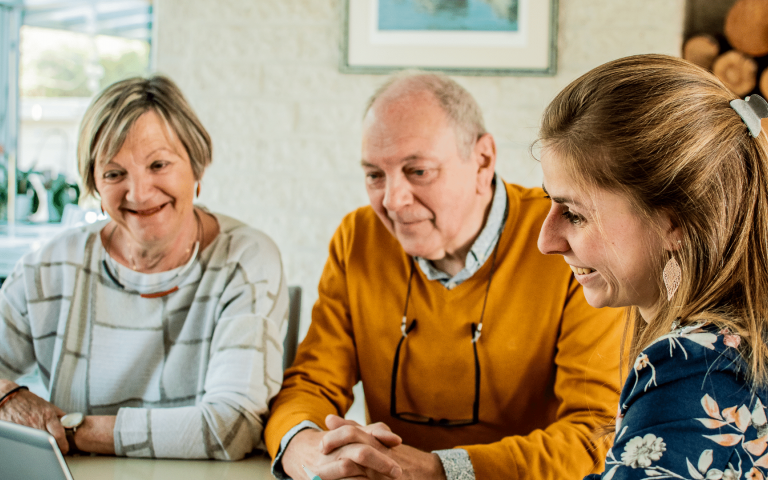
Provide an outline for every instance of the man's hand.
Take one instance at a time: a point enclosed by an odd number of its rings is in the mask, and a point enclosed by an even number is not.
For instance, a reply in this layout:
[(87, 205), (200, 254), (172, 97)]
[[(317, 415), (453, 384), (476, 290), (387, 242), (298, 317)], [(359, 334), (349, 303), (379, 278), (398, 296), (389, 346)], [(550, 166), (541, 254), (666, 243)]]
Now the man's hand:
[(283, 468), (287, 475), (296, 480), (302, 480), (307, 478), (300, 465), (305, 465), (325, 480), (345, 478), (397, 478), (403, 473), (399, 465), (386, 454), (390, 447), (400, 445), (401, 441), (400, 437), (391, 432), (385, 424), (374, 424), (363, 428), (354, 422), (350, 422), (330, 414), (326, 419), (327, 427), (337, 429), (326, 432), (309, 429), (304, 430), (295, 435), (288, 445), (282, 458)]
[[(62, 453), (67, 454), (69, 447), (64, 429), (59, 420), (65, 413), (55, 405), (26, 390), (21, 390), (0, 407), (0, 420), (16, 423), (48, 432), (54, 437)], [(4, 381), (0, 385), (0, 395), (4, 394), (17, 386), (14, 382)]]
[[(400, 437), (394, 435), (386, 424), (378, 423), (366, 426), (360, 426), (355, 422), (343, 419), (334, 415), (329, 415), (326, 419), (326, 426), (331, 430), (324, 435), (321, 445), (321, 452), (324, 456), (316, 467), (315, 473), (325, 480), (345, 478), (356, 478), (379, 479), (391, 478), (429, 480), (446, 480), (441, 461), (435, 454), (424, 452), (402, 444)], [(398, 478), (394, 476), (395, 471), (388, 473), (376, 468), (371, 468), (370, 464), (358, 462), (356, 459), (341, 453), (354, 448), (360, 449), (359, 457), (367, 458), (368, 450), (375, 450), (386, 455), (389, 459), (395, 461), (400, 471)], [(379, 445), (369, 443), (370, 436), (378, 440)]]
[[(338, 430), (344, 427), (353, 427), (375, 437), (383, 446), (391, 448), (402, 444), (402, 440), (398, 435), (394, 434), (388, 426), (381, 422), (365, 426), (360, 426), (356, 421), (348, 420), (336, 415), (327, 415), (326, 422), (329, 432)], [(345, 445), (343, 442), (344, 436), (331, 435), (325, 438), (322, 448), (324, 454), (330, 454), (332, 451)], [(342, 442), (336, 445), (332, 442)], [(353, 430), (354, 434), (358, 432)]]

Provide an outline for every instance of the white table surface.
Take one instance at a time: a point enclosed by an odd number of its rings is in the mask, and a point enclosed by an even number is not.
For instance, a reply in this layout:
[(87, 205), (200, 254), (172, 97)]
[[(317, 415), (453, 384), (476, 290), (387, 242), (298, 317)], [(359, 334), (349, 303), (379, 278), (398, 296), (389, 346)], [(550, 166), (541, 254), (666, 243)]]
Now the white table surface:
[(75, 480), (246, 480), (270, 480), (274, 479), (270, 472), (270, 459), (265, 456), (257, 456), (234, 462), (230, 462), (210, 460), (185, 460), (139, 459), (105, 456), (66, 456), (66, 460)]

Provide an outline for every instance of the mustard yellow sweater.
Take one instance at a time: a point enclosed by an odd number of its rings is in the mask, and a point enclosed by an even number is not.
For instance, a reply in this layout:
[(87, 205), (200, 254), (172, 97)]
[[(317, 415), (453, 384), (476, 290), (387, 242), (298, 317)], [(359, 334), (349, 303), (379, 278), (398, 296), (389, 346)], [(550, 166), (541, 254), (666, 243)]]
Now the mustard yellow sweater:
[[(478, 347), (481, 376), (479, 425), (449, 428), (408, 424), (390, 416), (390, 386), (394, 354), (401, 335), (400, 326), (410, 265), (409, 258), (369, 206), (348, 214), (334, 235), (319, 286), (319, 298), (313, 309), (311, 328), (299, 348), (294, 366), (286, 371), (282, 390), (274, 399), (264, 438), (273, 459), (286, 432), (306, 419), (323, 427), (326, 414), (344, 415), (353, 401), (352, 386), (362, 379), (370, 421), (387, 423), (407, 444), (427, 451), (457, 447), (467, 449), (478, 479), (579, 479), (591, 472), (601, 471), (607, 446), (593, 435), (594, 428), (609, 422), (617, 410), (620, 382), (618, 370), (622, 312), (611, 309), (594, 309), (586, 303), (581, 288), (560, 256), (543, 256), (536, 247), (538, 233), (550, 205), (540, 190), (506, 184), (509, 200), (508, 216), (502, 236)], [(407, 322), (418, 319), (418, 325), (403, 345), (398, 383), (398, 412), (414, 412), (436, 418), (471, 419), (474, 394), (474, 365), (469, 325), (479, 320), (492, 262), (488, 262), (470, 278), (450, 291), (436, 281), (428, 281), (417, 266), (414, 275)]]

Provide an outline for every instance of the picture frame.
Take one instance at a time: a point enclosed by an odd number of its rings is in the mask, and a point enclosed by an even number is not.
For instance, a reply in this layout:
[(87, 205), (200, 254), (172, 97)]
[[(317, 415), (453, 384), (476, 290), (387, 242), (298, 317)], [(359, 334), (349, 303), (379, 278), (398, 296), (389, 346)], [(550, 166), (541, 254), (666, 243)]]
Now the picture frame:
[(557, 51), (558, 0), (344, 0), (342, 52), (340, 70), (345, 73), (385, 74), (402, 69), (438, 70), (449, 74), (470, 75), (529, 75), (550, 76), (556, 73)]

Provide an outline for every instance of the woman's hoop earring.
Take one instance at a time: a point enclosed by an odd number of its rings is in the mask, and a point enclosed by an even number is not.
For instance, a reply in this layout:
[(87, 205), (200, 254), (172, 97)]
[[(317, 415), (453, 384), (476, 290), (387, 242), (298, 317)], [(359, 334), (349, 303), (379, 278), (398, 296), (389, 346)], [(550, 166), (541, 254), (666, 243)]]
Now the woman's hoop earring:
[(681, 269), (674, 256), (669, 259), (664, 268), (663, 273), (663, 279), (667, 292), (668, 301), (670, 301), (676, 292), (680, 284), (681, 276)]
[(201, 184), (198, 180), (196, 190), (196, 198), (199, 198), (201, 189)]

